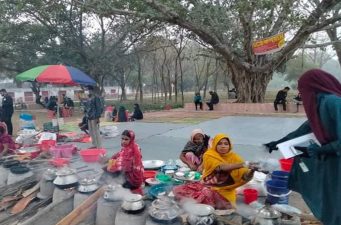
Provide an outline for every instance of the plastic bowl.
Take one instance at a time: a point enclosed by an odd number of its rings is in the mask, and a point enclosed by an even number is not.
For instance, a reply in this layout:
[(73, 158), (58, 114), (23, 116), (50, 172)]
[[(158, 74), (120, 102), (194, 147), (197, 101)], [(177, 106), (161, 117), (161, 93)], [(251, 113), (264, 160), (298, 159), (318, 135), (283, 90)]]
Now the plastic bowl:
[(87, 162), (97, 162), (100, 158), (100, 156), (104, 155), (106, 153), (106, 149), (102, 148), (103, 149), (85, 149), (80, 151), (79, 153), (84, 161)]
[(291, 159), (281, 159), (279, 160), (281, 167), (282, 170), (288, 172), (290, 172), (293, 164), (294, 159), (293, 161), (292, 157)]
[(269, 193), (279, 195), (284, 194), (289, 192), (288, 186), (288, 182), (287, 181), (279, 180), (269, 180), (267, 181), (266, 182), (266, 188)]
[(158, 173), (160, 174), (157, 174), (155, 178), (162, 183), (166, 183), (171, 182), (171, 177), (168, 175), (162, 173)]
[(172, 186), (171, 185), (163, 184), (158, 184), (153, 186), (149, 189), (148, 193), (150, 196), (156, 198), (160, 196), (164, 196), (169, 192), (172, 190)]
[(289, 172), (285, 171), (273, 171), (271, 174), (272, 181), (273, 180), (281, 180), (288, 181), (289, 176)]
[(157, 171), (151, 171), (153, 170), (149, 171), (144, 171), (144, 180), (151, 178), (155, 178)]

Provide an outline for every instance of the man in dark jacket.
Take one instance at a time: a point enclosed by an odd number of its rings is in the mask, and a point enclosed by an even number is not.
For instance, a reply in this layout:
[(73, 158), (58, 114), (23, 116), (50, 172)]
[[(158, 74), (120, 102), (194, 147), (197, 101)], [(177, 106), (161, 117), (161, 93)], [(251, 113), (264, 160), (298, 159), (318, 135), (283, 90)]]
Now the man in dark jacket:
[(213, 110), (213, 105), (218, 104), (219, 102), (219, 97), (217, 93), (213, 91), (209, 91), (209, 93), (211, 96), (211, 98), (209, 102), (206, 102), (206, 103), (209, 108), (209, 110)]
[(104, 107), (99, 97), (95, 94), (94, 90), (95, 89), (91, 86), (88, 87), (89, 91), (89, 98), (86, 104), (86, 116), (88, 120), (88, 125), (89, 131), (92, 141), (93, 147), (100, 148), (102, 147), (101, 139), (100, 135), (99, 126), (100, 121), (99, 120), (103, 111)]
[(6, 123), (9, 135), (12, 135), (13, 131), (13, 128), (11, 118), (14, 112), (13, 104), (13, 100), (11, 96), (7, 93), (6, 89), (2, 89), (1, 88), (0, 93), (3, 97), (2, 102), (2, 106), (1, 121)]
[(287, 94), (290, 89), (289, 87), (285, 87), (285, 88), (281, 90), (277, 93), (276, 98), (274, 102), (274, 105), (275, 111), (278, 111), (278, 107), (277, 106), (278, 104), (282, 104), (283, 106), (283, 110), (286, 111), (286, 100)]

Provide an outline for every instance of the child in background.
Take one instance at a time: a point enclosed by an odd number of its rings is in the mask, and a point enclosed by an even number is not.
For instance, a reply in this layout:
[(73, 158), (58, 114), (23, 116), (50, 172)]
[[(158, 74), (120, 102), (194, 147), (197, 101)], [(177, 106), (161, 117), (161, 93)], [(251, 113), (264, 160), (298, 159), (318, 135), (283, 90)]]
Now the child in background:
[(121, 144), (122, 148), (119, 152), (112, 156), (108, 163), (107, 171), (113, 173), (119, 173), (123, 175), (125, 180), (124, 184), (122, 186), (129, 189), (134, 193), (143, 194), (141, 185), (143, 184), (143, 176), (144, 170), (142, 162), (142, 156), (140, 148), (135, 142), (135, 135), (133, 131), (129, 130), (124, 130), (121, 137)]

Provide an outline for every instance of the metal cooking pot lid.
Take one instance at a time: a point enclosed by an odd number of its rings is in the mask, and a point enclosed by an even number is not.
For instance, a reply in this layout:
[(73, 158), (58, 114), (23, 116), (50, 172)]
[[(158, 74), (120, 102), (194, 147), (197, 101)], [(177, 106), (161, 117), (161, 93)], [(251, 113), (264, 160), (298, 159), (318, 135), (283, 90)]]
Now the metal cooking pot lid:
[(191, 204), (191, 205), (187, 207), (187, 211), (191, 214), (199, 216), (208, 216), (214, 213), (214, 208), (212, 206), (204, 204)]
[(129, 194), (125, 196), (124, 195), (124, 200), (130, 202), (134, 202), (142, 200), (142, 195), (138, 194)]
[(81, 185), (85, 186), (95, 184), (97, 184), (96, 179), (91, 179), (85, 178), (81, 180), (80, 183)]
[(56, 172), (56, 175), (59, 176), (64, 176), (74, 174), (77, 172), (73, 169), (69, 168), (64, 168)]

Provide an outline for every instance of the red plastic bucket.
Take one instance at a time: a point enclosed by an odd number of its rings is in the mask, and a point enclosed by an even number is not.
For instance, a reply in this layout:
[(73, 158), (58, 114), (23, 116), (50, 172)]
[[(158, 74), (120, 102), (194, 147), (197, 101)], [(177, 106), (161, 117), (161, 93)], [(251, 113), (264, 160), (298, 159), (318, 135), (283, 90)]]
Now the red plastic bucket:
[(258, 198), (258, 191), (255, 189), (244, 189), (243, 193), (244, 195), (244, 203), (249, 204), (252, 202), (257, 200)]
[(293, 158), (287, 159), (283, 159), (285, 158), (279, 160), (281, 167), (282, 170), (285, 171), (290, 172), (293, 164), (294, 159)]

